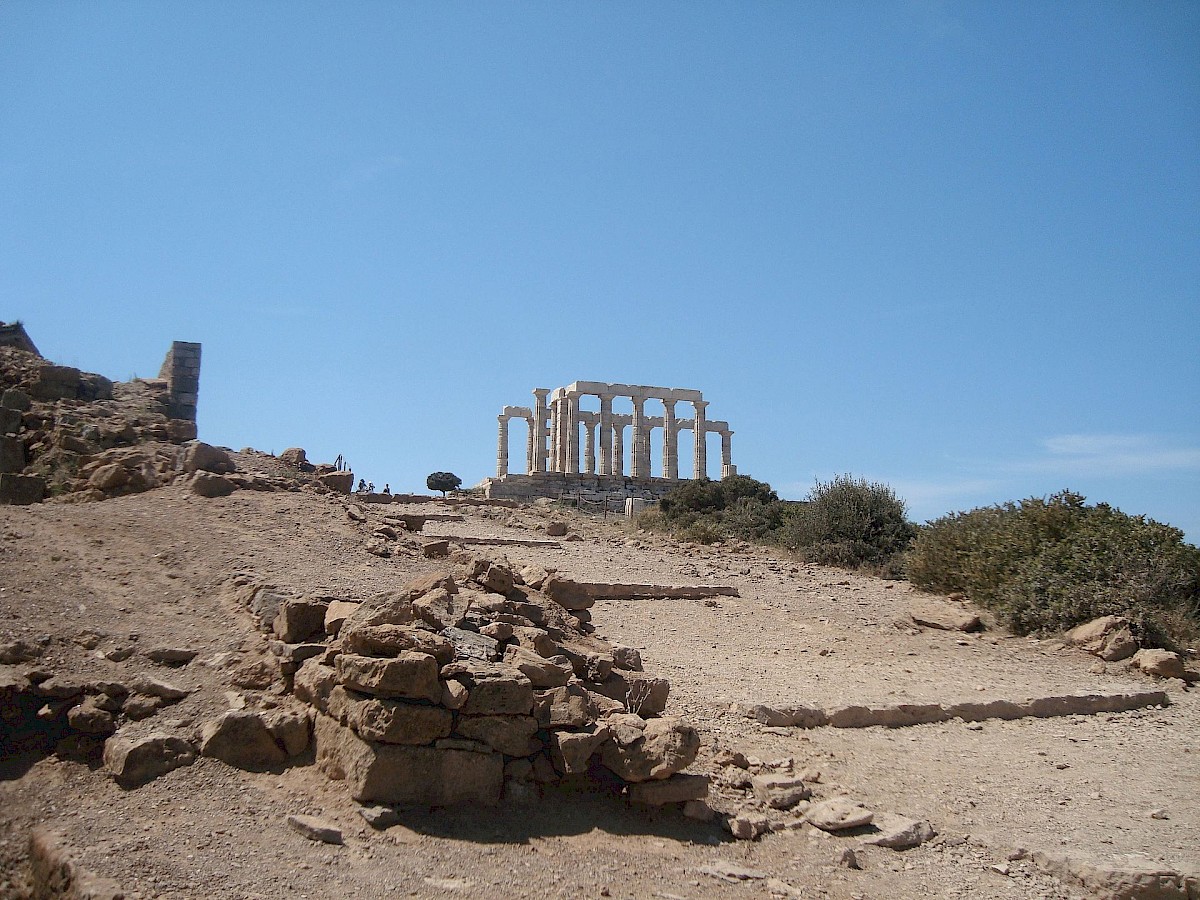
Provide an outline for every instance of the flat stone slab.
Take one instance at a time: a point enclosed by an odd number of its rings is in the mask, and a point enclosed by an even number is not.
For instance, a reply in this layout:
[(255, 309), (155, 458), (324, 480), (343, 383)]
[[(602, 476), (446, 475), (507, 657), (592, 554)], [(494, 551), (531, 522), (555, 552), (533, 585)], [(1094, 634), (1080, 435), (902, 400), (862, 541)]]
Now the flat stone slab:
[(1088, 715), (1170, 705), (1168, 695), (1164, 690), (1107, 694), (1076, 694), (1027, 699), (1018, 701), (998, 700), (949, 704), (901, 704), (881, 707), (847, 706), (825, 710), (803, 706), (792, 709), (777, 709), (760, 704), (742, 705), (741, 713), (771, 727), (789, 727), (809, 728), (827, 726), (842, 728), (855, 728), (876, 726), (897, 727), (943, 722), (959, 719), (965, 722), (978, 722), (990, 719), (1048, 718), (1071, 715)]
[(715, 596), (725, 596), (736, 597), (740, 596), (736, 587), (711, 585), (665, 585), (622, 583), (581, 583), (581, 585), (593, 599), (618, 599), (622, 600), (660, 598), (685, 599), (702, 599)]
[(444, 535), (423, 535), (427, 541), (437, 541), (444, 540), (464, 546), (473, 545), (508, 546), (547, 547), (561, 547), (561, 542), (553, 540), (539, 539), (521, 539), (490, 537)]

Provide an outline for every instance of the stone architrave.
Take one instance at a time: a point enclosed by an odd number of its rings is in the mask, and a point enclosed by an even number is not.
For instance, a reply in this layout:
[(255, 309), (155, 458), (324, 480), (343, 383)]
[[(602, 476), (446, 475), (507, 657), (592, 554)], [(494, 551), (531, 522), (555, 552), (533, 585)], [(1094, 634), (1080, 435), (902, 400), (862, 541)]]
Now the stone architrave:
[(698, 400), (693, 402), (695, 410), (694, 421), (694, 468), (693, 479), (707, 478), (706, 435), (705, 408), (709, 405), (707, 401)]

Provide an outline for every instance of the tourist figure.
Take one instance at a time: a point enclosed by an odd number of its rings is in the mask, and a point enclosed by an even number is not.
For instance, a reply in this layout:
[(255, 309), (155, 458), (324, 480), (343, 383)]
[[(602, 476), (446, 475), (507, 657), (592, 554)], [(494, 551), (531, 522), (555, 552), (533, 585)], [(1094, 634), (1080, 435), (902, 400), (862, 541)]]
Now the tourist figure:
[(366, 483), (364, 479), (360, 478), (357, 489), (358, 492), (365, 492), (367, 488), (366, 487)]
[(374, 493), (375, 491), (375, 486), (373, 482), (372, 483), (368, 483), (367, 489), (368, 493)]
[(382, 492), (386, 495), (390, 495), (390, 485), (386, 483)]

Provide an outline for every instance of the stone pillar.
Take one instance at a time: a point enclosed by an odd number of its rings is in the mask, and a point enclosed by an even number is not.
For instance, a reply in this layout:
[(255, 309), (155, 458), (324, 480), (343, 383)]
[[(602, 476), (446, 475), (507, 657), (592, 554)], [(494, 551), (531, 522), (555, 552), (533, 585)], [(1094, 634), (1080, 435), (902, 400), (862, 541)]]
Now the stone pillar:
[(158, 377), (168, 382), (168, 414), (170, 418), (182, 419), (195, 422), (198, 400), (198, 391), (201, 356), (201, 343), (174, 341), (163, 363)]
[(721, 477), (723, 479), (737, 474), (736, 468), (731, 461), (731, 440), (733, 432), (730, 430), (721, 431), (722, 472)]
[(603, 476), (612, 474), (612, 402), (613, 396), (609, 394), (600, 394), (599, 433), (600, 456), (599, 461), (599, 474)]
[(649, 473), (645, 471), (644, 462), (644, 448), (646, 444), (646, 439), (644, 417), (644, 408), (645, 398), (636, 396), (631, 398), (633, 402), (630, 476), (634, 478), (649, 477)]
[(664, 400), (663, 450), (662, 477), (669, 479), (678, 479), (677, 431), (675, 409), (676, 400)]
[(623, 434), (624, 424), (614, 423), (612, 431), (612, 449), (611, 470), (610, 474), (617, 476), (623, 476), (624, 472), (623, 459)]
[(557, 461), (555, 471), (562, 473), (566, 471), (567, 451), (568, 419), (567, 402), (564, 395), (556, 402), (557, 418)]
[(558, 399), (552, 399), (550, 403), (550, 462), (548, 472), (561, 472), (561, 456), (560, 449), (562, 433), (560, 417), (561, 407)]
[(584, 468), (585, 473), (593, 476), (596, 472), (596, 459), (594, 433), (594, 428), (590, 420), (583, 422), (585, 429), (585, 445)]
[(569, 429), (566, 442), (567, 454), (567, 462), (566, 471), (570, 473), (580, 473), (579, 423), (579, 400), (578, 395), (568, 394), (565, 401), (568, 425)]
[(547, 471), (547, 436), (546, 427), (547, 405), (547, 396), (550, 390), (538, 388), (533, 391), (535, 398), (534, 419), (532, 425), (534, 448), (533, 460), (529, 470), (532, 473), (541, 473)]
[(502, 414), (497, 417), (498, 423), (497, 478), (504, 478), (508, 473), (508, 416)]
[(707, 478), (706, 438), (707, 430), (706, 431), (705, 410), (709, 402), (701, 400), (692, 402), (695, 408), (694, 423), (694, 470), (693, 479)]
[(526, 464), (525, 473), (530, 474), (534, 471), (535, 449), (535, 432), (534, 421), (532, 417), (526, 418), (527, 426), (526, 459)]

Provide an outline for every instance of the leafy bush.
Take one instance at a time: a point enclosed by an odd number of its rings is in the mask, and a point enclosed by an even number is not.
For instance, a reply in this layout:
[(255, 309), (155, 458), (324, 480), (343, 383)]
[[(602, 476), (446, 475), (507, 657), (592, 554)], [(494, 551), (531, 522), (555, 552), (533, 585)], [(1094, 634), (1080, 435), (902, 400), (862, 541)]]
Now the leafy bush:
[(894, 572), (893, 560), (907, 549), (916, 530), (908, 520), (906, 506), (889, 486), (841, 475), (826, 483), (817, 482), (806, 498), (779, 528), (776, 538), (779, 543), (796, 552), (807, 561), (819, 564), (853, 568), (870, 567), (882, 573)]
[(711, 543), (730, 537), (759, 541), (767, 538), (780, 521), (783, 504), (768, 484), (743, 475), (736, 475), (717, 481), (701, 479), (684, 482), (665, 496), (660, 502), (655, 515), (644, 514), (638, 521), (642, 527), (671, 531), (683, 539), (703, 543)]
[(1137, 516), (1130, 516), (1104, 503), (1088, 506), (1083, 496), (1066, 490), (1056, 495), (947, 515), (920, 529), (906, 568), (913, 585), (942, 592), (962, 591), (975, 603), (992, 610), (1017, 633), (1048, 633), (1067, 629), (1100, 616), (1114, 614), (1128, 617), (1144, 642), (1169, 645), (1190, 643), (1200, 637), (1200, 550), (1184, 541), (1180, 530)]

